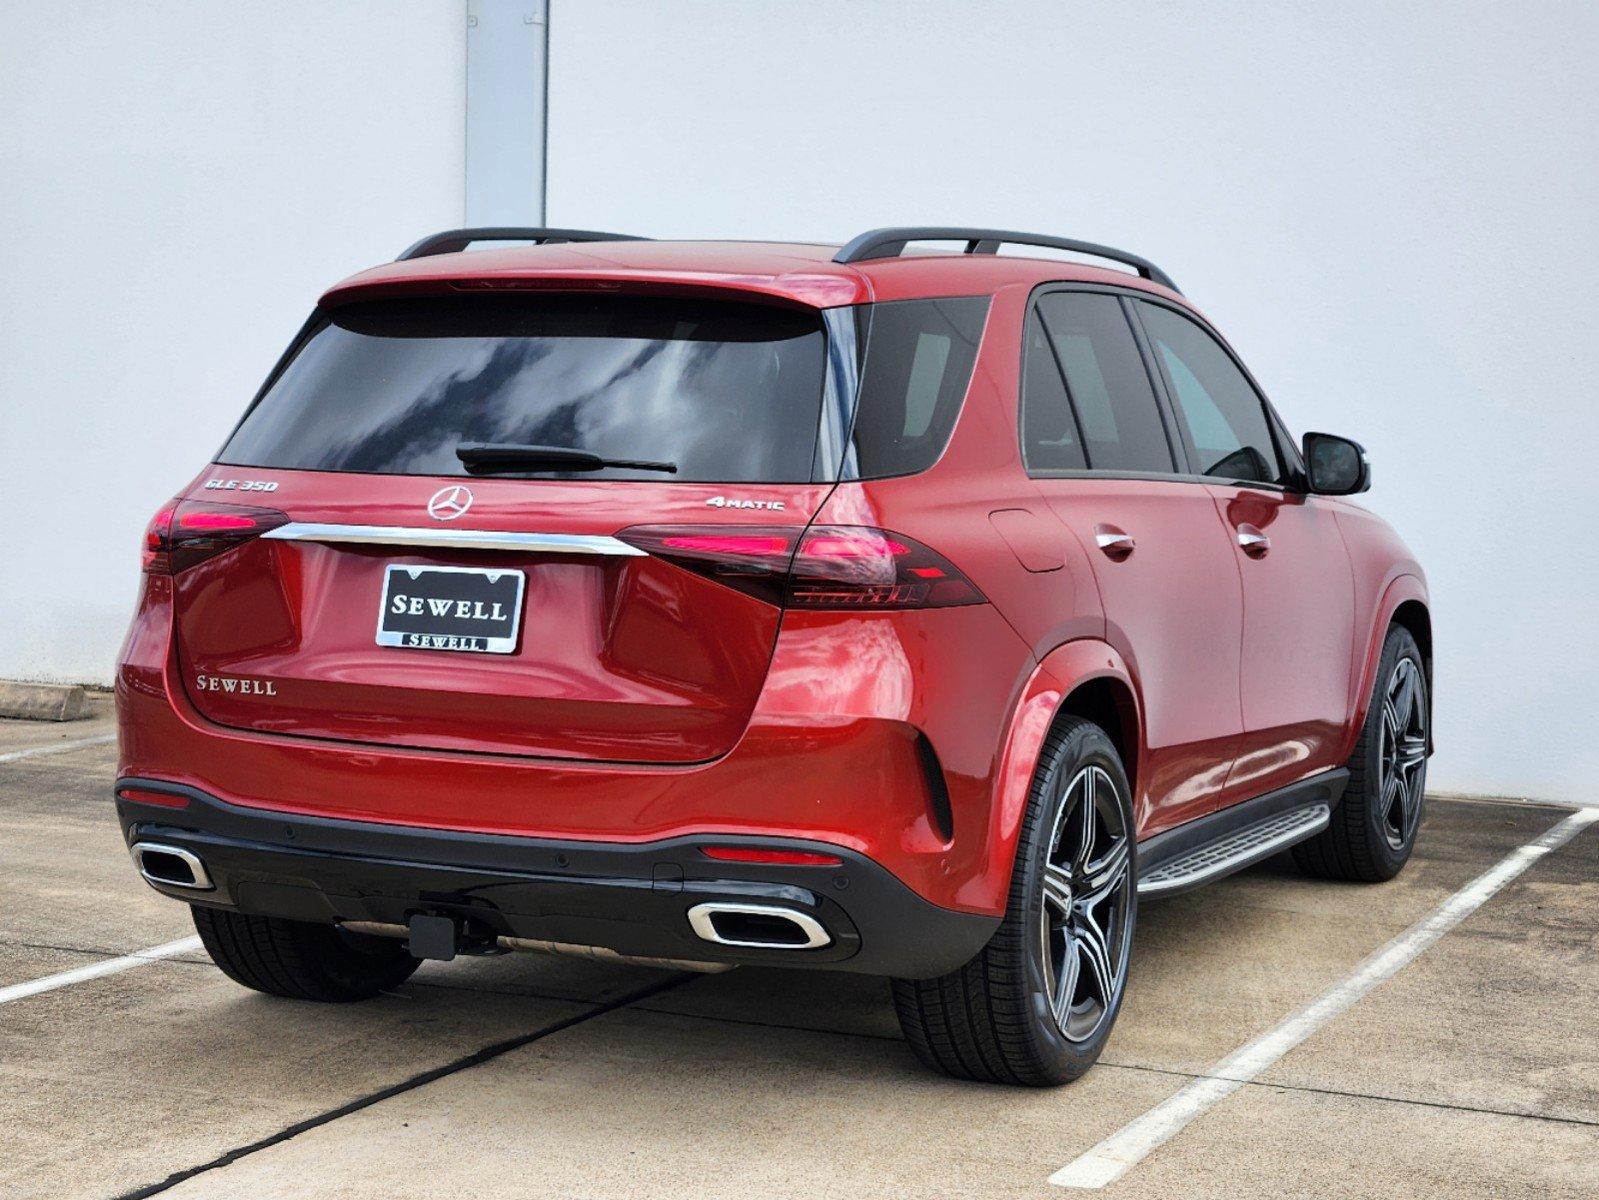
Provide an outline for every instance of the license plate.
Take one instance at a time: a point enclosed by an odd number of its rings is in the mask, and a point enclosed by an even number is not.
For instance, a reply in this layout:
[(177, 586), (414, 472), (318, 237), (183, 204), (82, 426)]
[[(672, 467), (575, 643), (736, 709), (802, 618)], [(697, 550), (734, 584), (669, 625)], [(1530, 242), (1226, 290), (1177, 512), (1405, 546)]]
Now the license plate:
[(525, 578), (523, 571), (392, 565), (387, 567), (376, 639), (377, 645), (462, 652), (509, 654), (516, 649)]

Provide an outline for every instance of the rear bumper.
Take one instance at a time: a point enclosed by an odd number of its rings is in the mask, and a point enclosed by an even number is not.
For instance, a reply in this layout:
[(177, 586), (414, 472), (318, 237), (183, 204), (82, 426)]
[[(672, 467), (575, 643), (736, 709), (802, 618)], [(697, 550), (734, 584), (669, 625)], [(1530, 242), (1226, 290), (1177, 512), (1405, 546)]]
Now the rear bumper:
[(787, 613), (763, 690), (739, 742), (720, 759), (676, 766), (527, 757), (316, 739), (288, 728), (272, 733), (223, 727), (200, 716), (187, 696), (172, 627), (171, 579), (148, 575), (141, 603), (123, 647), (117, 679), (121, 776), (191, 787), (228, 805), (273, 820), (279, 815), (535, 841), (642, 847), (723, 835), (798, 839), (844, 848), (884, 869), (919, 897), (940, 908), (997, 917), (1004, 912), (1025, 780), (1006, 768), (1002, 751), (1035, 666), (1027, 647), (991, 605), (860, 616), (847, 613)]
[[(118, 816), (128, 843), (151, 842), (184, 851), (201, 861), (211, 887), (197, 890), (150, 880), (156, 891), (187, 902), (256, 914), (319, 922), (356, 921), (404, 925), (417, 912), (450, 916), (477, 934), (605, 947), (625, 955), (701, 961), (816, 967), (917, 979), (943, 974), (967, 961), (988, 941), (998, 918), (944, 908), (925, 900), (868, 857), (828, 842), (734, 836), (686, 837), (625, 844), (455, 832), (255, 810), (224, 802), (198, 789), (156, 780), (124, 778), (117, 784), (183, 796), (189, 803), (179, 810), (117, 797)], [(698, 905), (717, 902), (756, 905), (800, 913), (824, 929), (829, 942), (816, 949), (742, 948), (706, 941), (690, 925), (689, 912)], [(842, 859), (841, 866), (773, 866), (713, 861), (700, 853), (700, 845), (715, 843), (815, 850)]]

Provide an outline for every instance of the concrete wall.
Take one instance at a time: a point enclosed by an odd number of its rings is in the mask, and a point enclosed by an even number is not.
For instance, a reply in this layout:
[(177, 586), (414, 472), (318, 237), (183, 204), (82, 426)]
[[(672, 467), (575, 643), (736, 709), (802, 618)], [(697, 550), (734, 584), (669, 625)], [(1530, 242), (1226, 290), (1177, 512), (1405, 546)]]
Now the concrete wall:
[(325, 285), (391, 256), (424, 232), (462, 221), (465, 23), (460, 0), (375, 5), (356, 0), (304, 0), (251, 4), (9, 3), (0, 8), (0, 559), (0, 676), (107, 682), (138, 584), (138, 541), (147, 518), (208, 460)]
[(843, 238), (874, 224), (953, 222), (1051, 230), (1129, 247), (1156, 259), (1228, 333), (1295, 429), (1326, 428), (1365, 440), (1376, 467), (1370, 505), (1394, 521), (1428, 566), (1437, 604), (1439, 787), (1593, 801), (1599, 776), (1593, 681), (1599, 674), (1595, 371), (1599, 119), (1590, 76), (1599, 41), (1599, 7), (1589, 3), (1234, 4), (827, 2), (788, 5), (554, 0), (551, 13), (549, 221), (667, 236)]
[[(1371, 505), (1395, 521), (1429, 566), (1437, 602), (1441, 787), (1593, 800), (1599, 745), (1588, 729), (1599, 658), (1592, 611), (1599, 578), (1592, 371), (1599, 250), (1599, 115), (1587, 78), (1599, 44), (1599, 8), (1587, 3), (1278, 5), (822, 2), (802, 4), (553, 0), (548, 220), (667, 236), (843, 238), (872, 224), (946, 221), (1032, 227), (1125, 245), (1156, 258), (1229, 334), (1295, 428), (1324, 427), (1364, 439), (1377, 467)], [(0, 676), (106, 681), (136, 585), (137, 539), (147, 518), (215, 448), (322, 286), (462, 217), (465, 37), (462, 2), (106, 3), (0, 7), (0, 536)]]

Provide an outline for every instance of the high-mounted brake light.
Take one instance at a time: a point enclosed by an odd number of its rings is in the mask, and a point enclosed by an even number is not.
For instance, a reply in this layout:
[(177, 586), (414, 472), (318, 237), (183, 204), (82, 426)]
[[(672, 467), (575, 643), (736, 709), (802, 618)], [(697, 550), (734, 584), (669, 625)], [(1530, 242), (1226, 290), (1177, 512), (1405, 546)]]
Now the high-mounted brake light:
[(863, 526), (816, 526), (805, 530), (783, 527), (713, 526), (685, 527), (634, 527), (617, 534), (621, 540), (692, 571), (775, 604), (798, 608), (837, 610), (902, 610), (982, 603), (985, 597), (949, 561), (923, 544), (901, 534)]
[(287, 515), (277, 510), (194, 501), (180, 501), (166, 506), (151, 519), (144, 536), (142, 566), (145, 573), (166, 575), (180, 572), (288, 522)]

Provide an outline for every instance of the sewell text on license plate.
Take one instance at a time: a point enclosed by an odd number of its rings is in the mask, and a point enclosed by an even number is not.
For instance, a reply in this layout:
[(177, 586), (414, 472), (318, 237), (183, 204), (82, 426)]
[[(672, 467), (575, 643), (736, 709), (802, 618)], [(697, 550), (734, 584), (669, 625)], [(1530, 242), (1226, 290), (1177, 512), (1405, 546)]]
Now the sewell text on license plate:
[(392, 565), (387, 566), (376, 637), (378, 645), (410, 648), (498, 654), (515, 653), (525, 580), (523, 571), (437, 566)]

